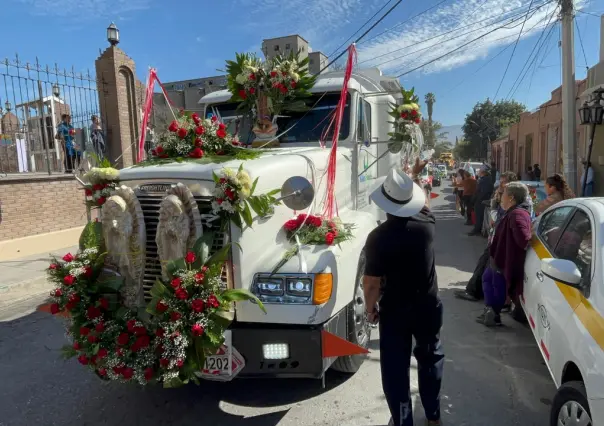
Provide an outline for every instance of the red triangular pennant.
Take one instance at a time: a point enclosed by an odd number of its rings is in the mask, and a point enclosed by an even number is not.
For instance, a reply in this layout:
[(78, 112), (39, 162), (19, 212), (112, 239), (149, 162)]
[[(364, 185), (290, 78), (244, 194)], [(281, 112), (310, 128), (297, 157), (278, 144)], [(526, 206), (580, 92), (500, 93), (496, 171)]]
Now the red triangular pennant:
[(322, 332), (322, 357), (324, 358), (364, 354), (370, 353), (367, 349), (350, 342), (338, 336), (337, 336), (324, 330)]

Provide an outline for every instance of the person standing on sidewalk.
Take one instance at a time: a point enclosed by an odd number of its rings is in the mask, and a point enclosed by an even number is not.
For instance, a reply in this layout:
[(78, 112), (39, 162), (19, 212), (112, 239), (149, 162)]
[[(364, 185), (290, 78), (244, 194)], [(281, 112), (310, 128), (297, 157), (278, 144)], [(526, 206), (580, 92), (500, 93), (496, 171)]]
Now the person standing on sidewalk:
[(474, 198), (474, 208), (476, 219), (473, 230), (467, 235), (472, 236), (477, 236), (482, 235), (482, 230), (484, 219), (484, 215), (486, 206), (482, 202), (487, 201), (491, 198), (493, 191), (493, 184), (486, 167), (482, 167), (479, 171), (479, 178), (476, 191)]
[(464, 178), (462, 182), (463, 194), (463, 201), (465, 208), (466, 215), (467, 221), (466, 219), (465, 225), (473, 225), (472, 220), (472, 213), (474, 210), (473, 205), (474, 207), (474, 197), (477, 187), (477, 182), (473, 176), (469, 172), (465, 171)]
[(380, 335), (380, 362), (383, 388), (392, 418), (390, 424), (398, 426), (413, 426), (413, 411), (410, 390), (410, 360), (412, 352), (418, 363), (419, 392), (427, 420), (426, 424), (432, 426), (440, 425), (440, 393), (444, 361), (444, 354), (441, 347), (440, 334), (443, 318), (443, 308), (439, 297), (434, 254), (435, 217), (427, 206), (427, 200), (418, 177), (426, 164), (417, 159), (411, 177), (393, 168), (383, 182), (370, 196), (372, 201), (387, 214), (387, 219), (369, 234), (365, 247), (366, 262), (363, 283), (368, 322), (375, 323), (379, 321)]
[(75, 131), (71, 123), (71, 116), (68, 114), (62, 114), (62, 120), (57, 129), (57, 134), (54, 138), (62, 142), (64, 157), (64, 161), (65, 173), (72, 173), (75, 165), (76, 153), (74, 142)]
[[(583, 161), (582, 163), (584, 168), (579, 184), (580, 194), (585, 197), (589, 197), (593, 196), (594, 182), (593, 169), (590, 162)], [(585, 193), (583, 193), (583, 185), (585, 181), (585, 175), (587, 172), (587, 182), (585, 190)]]

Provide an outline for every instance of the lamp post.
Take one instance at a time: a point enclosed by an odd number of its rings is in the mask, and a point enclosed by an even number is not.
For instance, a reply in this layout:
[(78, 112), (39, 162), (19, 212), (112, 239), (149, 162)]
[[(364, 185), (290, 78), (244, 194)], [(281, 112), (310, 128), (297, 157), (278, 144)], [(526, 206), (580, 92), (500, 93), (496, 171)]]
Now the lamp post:
[(590, 125), (590, 140), (586, 162), (587, 168), (586, 168), (582, 184), (581, 195), (584, 196), (587, 183), (587, 180), (595, 133), (596, 125), (601, 125), (603, 121), (604, 111), (604, 89), (598, 89), (591, 94), (589, 99), (585, 101), (583, 105), (579, 110), (580, 121), (582, 125)]
[(12, 107), (11, 103), (7, 100), (5, 103), (5, 108), (7, 113), (9, 113), (11, 111)]
[(107, 39), (111, 46), (116, 46), (119, 42), (119, 30), (116, 25), (112, 22), (107, 29)]
[(60, 98), (60, 89), (59, 85), (55, 83), (52, 87), (52, 92), (54, 97), (59, 98)]

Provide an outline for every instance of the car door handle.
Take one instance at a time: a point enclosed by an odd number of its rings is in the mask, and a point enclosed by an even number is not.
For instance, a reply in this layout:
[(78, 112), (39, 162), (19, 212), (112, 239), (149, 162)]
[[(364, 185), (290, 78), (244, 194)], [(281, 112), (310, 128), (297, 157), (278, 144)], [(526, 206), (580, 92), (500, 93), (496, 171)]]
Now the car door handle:
[(543, 282), (544, 278), (544, 277), (543, 273), (539, 271), (539, 272), (536, 273), (536, 275), (537, 279), (541, 282)]

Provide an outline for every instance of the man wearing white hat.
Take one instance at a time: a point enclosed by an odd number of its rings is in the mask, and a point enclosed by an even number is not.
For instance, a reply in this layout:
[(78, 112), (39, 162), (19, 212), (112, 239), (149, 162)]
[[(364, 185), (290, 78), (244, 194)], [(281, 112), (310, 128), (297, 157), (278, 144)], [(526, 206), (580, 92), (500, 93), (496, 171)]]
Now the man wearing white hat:
[[(383, 387), (392, 417), (391, 424), (398, 426), (413, 426), (413, 412), (410, 394), (409, 372), (411, 353), (416, 357), (418, 364), (419, 391), (426, 418), (426, 424), (432, 426), (440, 425), (440, 391), (443, 371), (444, 357), (439, 336), (442, 324), (443, 310), (438, 294), (438, 290), (433, 243), (435, 232), (435, 218), (427, 206), (427, 199), (418, 177), (426, 164), (417, 159), (411, 177), (400, 170), (392, 169), (380, 185), (370, 196), (371, 200), (387, 214), (387, 220), (369, 234), (365, 247), (366, 263), (363, 284), (369, 322), (380, 324), (380, 359)], [(416, 346), (412, 347), (412, 338), (415, 338)]]

